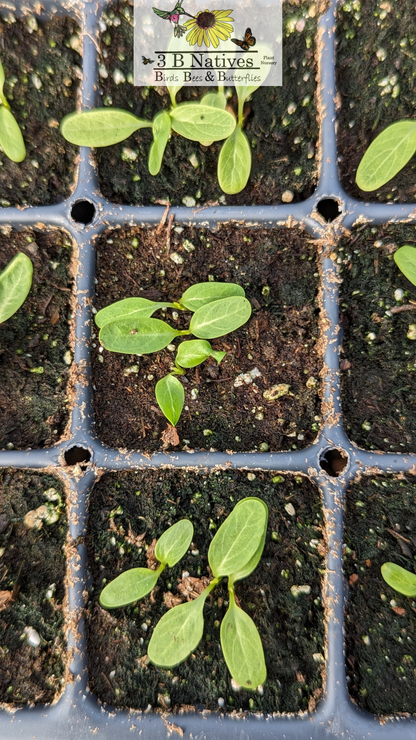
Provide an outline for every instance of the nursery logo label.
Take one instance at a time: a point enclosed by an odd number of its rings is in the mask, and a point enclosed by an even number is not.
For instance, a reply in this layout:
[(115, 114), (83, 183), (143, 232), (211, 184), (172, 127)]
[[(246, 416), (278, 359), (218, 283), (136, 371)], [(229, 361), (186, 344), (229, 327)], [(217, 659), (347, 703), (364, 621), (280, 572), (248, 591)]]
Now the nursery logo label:
[(225, 0), (213, 1), (216, 7), (206, 8), (197, 0), (178, 0), (171, 9), (166, 8), (166, 0), (135, 0), (134, 30), (134, 84), (138, 86), (147, 85), (191, 86), (254, 85), (278, 86), (282, 84), (282, 13), (281, 0), (239, 0), (235, 2)]

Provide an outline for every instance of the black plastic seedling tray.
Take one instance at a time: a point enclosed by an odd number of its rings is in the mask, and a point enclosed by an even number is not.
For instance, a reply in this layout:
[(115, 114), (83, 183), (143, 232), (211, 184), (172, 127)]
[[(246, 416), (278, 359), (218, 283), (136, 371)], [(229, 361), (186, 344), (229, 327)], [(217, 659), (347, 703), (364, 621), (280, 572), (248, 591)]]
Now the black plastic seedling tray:
[[(367, 223), (380, 224), (404, 221), (416, 224), (414, 205), (362, 203), (347, 196), (338, 179), (335, 122), (335, 0), (318, 22), (319, 72), (318, 94), (321, 117), (321, 162), (318, 187), (311, 198), (298, 204), (257, 207), (207, 207), (197, 211), (184, 207), (172, 208), (177, 224), (194, 224), (213, 229), (225, 221), (254, 226), (281, 227), (304, 224), (310, 235), (326, 244), (321, 257), (323, 301), (322, 309), (326, 319), (322, 427), (315, 443), (305, 449), (278, 453), (252, 453), (186, 452), (158, 453), (149, 458), (137, 452), (113, 450), (100, 443), (94, 433), (90, 365), (91, 302), (94, 294), (94, 238), (108, 227), (126, 224), (145, 226), (158, 225), (163, 214), (163, 206), (139, 207), (113, 205), (99, 194), (96, 172), (88, 149), (81, 149), (76, 190), (67, 201), (54, 206), (0, 209), (0, 223), (17, 229), (59, 227), (68, 230), (79, 247), (79, 267), (76, 278), (76, 301), (74, 361), (77, 373), (70, 437), (50, 449), (0, 452), (0, 467), (53, 471), (66, 481), (72, 492), (69, 505), (70, 537), (77, 549), (69, 563), (68, 592), (68, 644), (73, 651), (70, 669), (73, 678), (56, 704), (3, 712), (0, 717), (0, 736), (8, 740), (38, 738), (54, 740), (87, 737), (130, 739), (139, 732), (143, 738), (164, 738), (173, 731), (198, 740), (263, 738), (270, 737), (303, 740), (334, 738), (379, 739), (400, 737), (404, 740), (416, 739), (416, 720), (402, 717), (378, 719), (356, 707), (348, 697), (343, 644), (344, 579), (342, 570), (343, 504), (346, 488), (358, 473), (413, 473), (416, 455), (362, 451), (349, 441), (343, 429), (339, 369), (340, 333), (338, 325), (338, 266), (330, 257), (334, 234), (364, 219)], [(159, 714), (117, 710), (102, 706), (88, 690), (86, 645), (82, 614), (87, 580), (85, 538), (88, 496), (99, 471), (165, 467), (213, 469), (218, 466), (300, 473), (310, 476), (322, 492), (329, 549), (324, 587), (325, 593), (327, 641), (324, 695), (315, 713), (260, 717), (246, 713), (240, 719), (214, 714), (175, 714), (173, 725)], [(83, 25), (83, 63), (82, 104), (85, 109), (96, 104), (98, 17), (107, 0), (87, 0), (78, 3), (66, 0), (44, 3), (42, 18), (59, 12), (75, 14)], [(327, 450), (335, 448), (344, 452), (349, 461), (339, 477), (330, 477), (320, 465)], [(93, 206), (93, 218), (87, 225), (73, 218), (73, 204), (86, 202)], [(71, 455), (65, 454), (74, 447), (91, 455), (82, 467), (71, 465)], [(15, 9), (10, 1), (2, 5), (9, 10), (34, 12), (33, 4), (17, 0)], [(318, 213), (326, 213), (325, 206), (340, 214), (330, 223)]]

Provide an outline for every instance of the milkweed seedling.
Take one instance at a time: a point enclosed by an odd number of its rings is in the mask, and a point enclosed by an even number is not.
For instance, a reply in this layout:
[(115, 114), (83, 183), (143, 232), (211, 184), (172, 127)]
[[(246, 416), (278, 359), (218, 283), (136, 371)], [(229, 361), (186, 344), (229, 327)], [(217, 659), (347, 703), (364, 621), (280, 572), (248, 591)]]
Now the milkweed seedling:
[(26, 150), (22, 134), (18, 124), (11, 111), (10, 106), (4, 94), (3, 89), (5, 81), (5, 74), (3, 66), (0, 61), (0, 144), (6, 156), (14, 162), (18, 163), (24, 160), (26, 156)]
[[(359, 188), (366, 192), (374, 191), (384, 185), (400, 172), (416, 152), (416, 121), (408, 119), (394, 123), (381, 132), (371, 144), (365, 153), (359, 165), (356, 176), (356, 182)], [(394, 255), (394, 260), (401, 271), (412, 284), (416, 286), (416, 248), (409, 245), (404, 245), (397, 250)]]
[[(233, 679), (242, 687), (253, 690), (266, 681), (267, 674), (261, 638), (251, 617), (237, 605), (235, 597), (235, 583), (249, 576), (258, 565), (264, 548), (268, 517), (268, 508), (263, 501), (255, 497), (248, 497), (239, 502), (217, 531), (209, 547), (208, 560), (214, 578), (196, 599), (179, 605), (166, 612), (154, 629), (148, 648), (148, 659), (158, 667), (172, 668), (185, 660), (197, 647), (203, 635), (204, 621), (203, 610), (207, 597), (223, 578), (228, 577), (229, 606), (221, 625), (220, 639), (225, 661)], [(126, 606), (142, 598), (153, 589), (160, 574), (166, 565), (173, 566), (183, 557), (192, 539), (193, 527), (189, 520), (181, 520), (165, 531), (156, 544), (155, 555), (160, 562), (159, 568), (154, 571), (144, 568), (136, 568), (124, 572), (105, 587), (100, 596), (100, 605), (108, 609)]]
[[(102, 346), (109, 351), (130, 354), (150, 354), (164, 348), (177, 337), (192, 334), (198, 339), (180, 343), (172, 372), (157, 382), (155, 389), (156, 400), (161, 410), (172, 426), (176, 426), (184, 405), (184, 388), (177, 376), (185, 374), (185, 369), (199, 365), (211, 356), (219, 363), (227, 353), (213, 350), (208, 340), (223, 336), (235, 330), (247, 322), (251, 314), (251, 306), (242, 287), (233, 283), (206, 282), (196, 284), (187, 289), (178, 302), (156, 302), (141, 298), (129, 298), (114, 303), (98, 312), (95, 317), (96, 324), (100, 328), (99, 339)], [(151, 317), (156, 310), (170, 308), (193, 313), (188, 330), (176, 330), (165, 322)]]
[(381, 567), (381, 573), (383, 578), (388, 585), (398, 592), (409, 597), (416, 597), (416, 574), (413, 573), (392, 562), (386, 562)]
[(23, 253), (19, 251), (0, 273), (0, 323), (4, 322), (17, 312), (17, 311), (24, 302), (30, 290), (32, 282), (33, 268), (31, 260)]

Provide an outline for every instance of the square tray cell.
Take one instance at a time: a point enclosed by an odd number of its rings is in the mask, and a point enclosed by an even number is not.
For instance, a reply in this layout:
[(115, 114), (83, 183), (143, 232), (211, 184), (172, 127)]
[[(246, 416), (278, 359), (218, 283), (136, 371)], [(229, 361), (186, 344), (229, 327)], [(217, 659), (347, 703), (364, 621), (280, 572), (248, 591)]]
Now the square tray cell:
[(20, 163), (12, 162), (2, 151), (0, 155), (0, 205), (41, 205), (61, 202), (70, 195), (75, 177), (75, 162), (78, 149), (65, 141), (59, 131), (59, 124), (63, 116), (74, 110), (79, 79), (82, 75), (81, 68), (81, 47), (80, 30), (74, 19), (67, 17), (58, 17), (42, 22), (32, 15), (21, 18), (3, 10), (0, 19), (1, 59), (5, 72), (4, 92), (22, 132), (26, 148), (26, 159)]
[[(321, 599), (321, 577), (325, 547), (322, 530), (322, 511), (318, 489), (305, 477), (271, 473), (219, 472), (209, 475), (180, 471), (147, 470), (138, 472), (105, 474), (95, 486), (91, 495), (87, 541), (90, 568), (93, 578), (88, 611), (89, 684), (92, 691), (101, 699), (114, 705), (145, 709), (151, 707), (178, 712), (202, 708), (232, 712), (240, 709), (271, 713), (313, 710), (322, 693), (322, 671), (324, 648), (324, 629)], [(228, 593), (225, 585), (220, 584), (208, 599), (204, 614), (205, 621), (203, 641), (184, 663), (169, 670), (157, 668), (148, 662), (146, 654), (148, 642), (158, 620), (166, 610), (166, 598), (170, 603), (190, 586), (194, 598), (203, 579), (210, 576), (207, 558), (209, 544), (217, 529), (239, 500), (248, 496), (258, 496), (268, 505), (269, 520), (264, 553), (256, 570), (235, 589), (242, 608), (249, 613), (259, 630), (264, 648), (268, 677), (260, 693), (236, 689), (223, 659), (219, 639), (220, 623), (226, 612)], [(173, 523), (184, 518), (190, 519), (194, 526), (193, 542), (188, 552), (176, 566), (163, 572), (154, 591), (137, 604), (107, 612), (98, 605), (98, 598), (104, 584), (128, 568), (147, 566), (148, 547)]]
[(413, 477), (403, 475), (399, 478), (378, 476), (354, 482), (347, 491), (344, 543), (345, 547), (344, 570), (349, 582), (349, 598), (346, 611), (346, 660), (350, 695), (361, 706), (378, 715), (405, 713), (416, 714), (416, 677), (415, 662), (416, 602), (394, 591), (382, 578), (380, 568), (384, 562), (393, 562), (414, 573), (416, 549), (416, 485)]
[[(317, 110), (314, 101), (316, 82), (315, 38), (317, 27), (317, 3), (291, 1), (283, 3), (283, 87), (262, 87), (253, 94), (251, 102), (246, 105), (246, 120), (244, 128), (252, 148), (252, 167), (250, 180), (244, 191), (234, 196), (224, 195), (217, 182), (217, 164), (222, 142), (204, 146), (174, 134), (167, 146), (161, 171), (156, 177), (151, 177), (146, 166), (152, 137), (151, 129), (143, 129), (118, 145), (96, 150), (101, 190), (113, 203), (152, 204), (164, 199), (175, 205), (195, 205), (213, 201), (230, 204), (271, 204), (281, 202), (283, 193), (289, 190), (294, 201), (304, 200), (312, 194), (317, 182), (317, 163), (315, 152), (318, 140)], [(133, 10), (131, 2), (117, 2), (107, 6), (102, 17), (105, 28), (101, 35), (101, 57), (99, 69), (103, 104), (128, 110), (143, 118), (151, 120), (158, 111), (171, 108), (167, 87), (133, 88)], [(184, 88), (178, 93), (177, 102), (199, 100), (204, 92), (217, 90), (215, 88)], [(237, 112), (235, 87), (226, 88), (229, 105)]]
[(416, 399), (416, 349), (412, 328), (416, 320), (416, 289), (402, 274), (394, 261), (394, 252), (403, 244), (416, 244), (416, 231), (414, 225), (395, 225), (387, 227), (363, 227), (353, 230), (351, 238), (341, 240), (337, 253), (342, 260), (341, 275), (343, 279), (340, 296), (341, 325), (344, 331), (341, 359), (344, 423), (348, 436), (361, 447), (389, 451), (416, 452), (416, 422), (413, 410)]
[(0, 701), (17, 704), (50, 703), (60, 695), (65, 681), (66, 659), (66, 647), (64, 629), (64, 612), (66, 564), (64, 549), (67, 530), (63, 485), (56, 477), (46, 474), (2, 469), (0, 475)]
[(69, 349), (69, 326), (71, 303), (72, 270), (71, 266), (72, 242), (68, 234), (62, 231), (38, 232), (28, 229), (21, 231), (11, 231), (7, 228), (0, 236), (0, 271), (19, 251), (23, 252), (31, 259), (34, 269), (32, 287), (26, 300), (17, 313), (0, 326), (0, 364), (2, 380), (0, 388), (0, 448), (23, 449), (30, 447), (47, 447), (59, 441), (68, 418), (67, 407), (67, 385), (72, 355)]
[(341, 183), (345, 190), (354, 197), (370, 201), (395, 202), (415, 202), (416, 158), (411, 159), (402, 172), (377, 191), (368, 193), (360, 190), (355, 183), (356, 172), (360, 161), (369, 145), (381, 131), (394, 122), (414, 117), (414, 105), (416, 86), (414, 67), (415, 37), (411, 31), (414, 25), (414, 3), (410, 0), (403, 0), (399, 3), (375, 0), (341, 0), (338, 6), (337, 37), (338, 42), (337, 61), (337, 85), (341, 106), (338, 118), (338, 158)]
[[(253, 310), (248, 323), (230, 334), (212, 341), (214, 349), (228, 352), (220, 365), (213, 360), (187, 371), (183, 379), (185, 390), (185, 406), (177, 427), (181, 448), (210, 448), (233, 451), (295, 449), (304, 447), (314, 439), (319, 428), (320, 399), (318, 382), (322, 359), (317, 345), (318, 329), (316, 245), (300, 230), (237, 229), (225, 227), (214, 233), (204, 229), (176, 227), (171, 231), (169, 227), (158, 231), (129, 228), (108, 232), (97, 240), (97, 278), (95, 307), (99, 309), (123, 298), (139, 296), (154, 300), (177, 301), (185, 290), (193, 284), (210, 280), (234, 282), (244, 287)], [(99, 438), (108, 445), (153, 451), (161, 448), (161, 435), (168, 425), (155, 400), (155, 383), (171, 371), (174, 355), (170, 349), (140, 357), (104, 351), (95, 335), (93, 346), (93, 376), (96, 429)], [(191, 314), (175, 313), (168, 309), (166, 322), (178, 328), (188, 328)], [(271, 393), (274, 400), (268, 400), (265, 394)]]

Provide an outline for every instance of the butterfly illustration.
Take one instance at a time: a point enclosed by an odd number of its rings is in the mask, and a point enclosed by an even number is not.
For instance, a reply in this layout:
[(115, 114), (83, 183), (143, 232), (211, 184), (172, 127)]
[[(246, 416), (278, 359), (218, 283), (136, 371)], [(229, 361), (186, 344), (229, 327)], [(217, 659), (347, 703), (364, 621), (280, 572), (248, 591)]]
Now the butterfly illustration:
[(146, 57), (142, 55), (142, 61), (144, 65), (150, 64), (154, 63), (154, 60), (147, 58)]
[(239, 40), (234, 38), (231, 39), (231, 41), (238, 45), (242, 49), (240, 50), (248, 51), (250, 46), (251, 47), (255, 46), (256, 42), (256, 38), (252, 36), (251, 28), (247, 28), (245, 32), (244, 41)]

